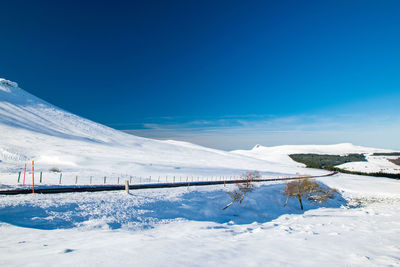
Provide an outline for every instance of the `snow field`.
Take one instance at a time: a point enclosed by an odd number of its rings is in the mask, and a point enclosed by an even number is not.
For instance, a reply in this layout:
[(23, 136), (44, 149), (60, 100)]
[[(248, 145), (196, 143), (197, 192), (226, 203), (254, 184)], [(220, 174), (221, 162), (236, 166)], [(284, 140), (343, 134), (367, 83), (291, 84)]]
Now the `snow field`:
[(380, 172), (389, 173), (400, 173), (400, 166), (393, 163), (388, 160), (389, 159), (396, 159), (400, 157), (398, 156), (373, 156), (369, 154), (370, 155), (366, 155), (366, 162), (352, 162), (339, 165), (337, 167), (347, 170), (354, 171), (359, 171), (367, 173), (376, 173)]
[[(267, 265), (272, 266), (344, 266), (395, 266), (400, 264), (400, 236), (396, 233), (400, 232), (400, 185), (398, 181), (383, 178), (359, 177), (344, 174), (338, 177), (319, 178), (322, 183), (341, 185), (338, 189), (344, 197), (339, 195), (325, 204), (305, 202), (305, 212), (299, 209), (297, 200), (291, 199), (284, 208), (285, 199), (282, 194), (283, 183), (271, 183), (258, 185), (255, 191), (247, 196), (242, 205), (235, 205), (225, 211), (221, 208), (230, 200), (226, 192), (234, 185), (191, 188), (182, 188), (135, 191), (129, 195), (122, 192), (108, 192), (73, 194), (9, 196), (1, 197), (0, 233), (6, 238), (0, 240), (0, 265), (21, 265), (39, 266), (49, 262), (56, 262), (59, 267), (78, 263), (83, 266), (106, 265), (125, 266), (129, 265), (152, 266), (209, 266), (214, 265), (251, 266)], [(378, 179), (382, 188), (377, 188), (369, 179)], [(381, 193), (380, 189), (390, 187), (392, 192)], [(20, 253), (26, 256), (19, 258)]]

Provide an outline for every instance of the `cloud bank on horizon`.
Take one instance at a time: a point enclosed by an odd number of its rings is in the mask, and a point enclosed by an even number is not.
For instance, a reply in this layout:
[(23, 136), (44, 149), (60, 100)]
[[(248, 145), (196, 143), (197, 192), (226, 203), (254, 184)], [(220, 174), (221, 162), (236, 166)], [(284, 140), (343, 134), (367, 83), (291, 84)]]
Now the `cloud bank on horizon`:
[(175, 118), (166, 118), (160, 123), (148, 123), (128, 125), (119, 125), (119, 127), (125, 128), (125, 132), (140, 136), (158, 139), (172, 139), (190, 142), (205, 146), (226, 150), (248, 149), (257, 144), (261, 144), (265, 146), (302, 144), (324, 144), (345, 143), (349, 142), (357, 145), (393, 149), (400, 149), (400, 141), (398, 137), (400, 133), (400, 115), (388, 113), (375, 114), (366, 113), (364, 114), (353, 114), (325, 116), (321, 114), (317, 115), (297, 115), (284, 117), (268, 116), (257, 116), (225, 117), (214, 120), (197, 120), (180, 122)]

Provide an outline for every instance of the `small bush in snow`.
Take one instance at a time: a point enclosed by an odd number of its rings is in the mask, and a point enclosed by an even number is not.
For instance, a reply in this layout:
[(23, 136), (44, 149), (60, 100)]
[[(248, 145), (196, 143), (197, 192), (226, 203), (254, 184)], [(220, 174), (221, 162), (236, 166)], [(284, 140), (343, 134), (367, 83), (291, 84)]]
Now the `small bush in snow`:
[(290, 197), (294, 197), (298, 199), (301, 209), (303, 210), (302, 198), (306, 198), (312, 201), (323, 202), (333, 197), (335, 192), (338, 190), (334, 189), (324, 188), (316, 182), (305, 178), (306, 179), (297, 180), (287, 183), (285, 188), (283, 194), (287, 196), (287, 201)]

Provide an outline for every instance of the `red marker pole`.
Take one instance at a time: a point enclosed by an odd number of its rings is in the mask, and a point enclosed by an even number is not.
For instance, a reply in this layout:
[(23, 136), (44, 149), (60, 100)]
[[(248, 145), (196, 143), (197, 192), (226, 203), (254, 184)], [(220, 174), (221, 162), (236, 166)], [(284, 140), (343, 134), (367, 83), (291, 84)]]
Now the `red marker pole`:
[(32, 161), (32, 192), (34, 195), (34, 161)]
[(26, 164), (25, 162), (24, 172), (23, 185), (24, 186), (25, 185), (25, 181), (26, 169)]

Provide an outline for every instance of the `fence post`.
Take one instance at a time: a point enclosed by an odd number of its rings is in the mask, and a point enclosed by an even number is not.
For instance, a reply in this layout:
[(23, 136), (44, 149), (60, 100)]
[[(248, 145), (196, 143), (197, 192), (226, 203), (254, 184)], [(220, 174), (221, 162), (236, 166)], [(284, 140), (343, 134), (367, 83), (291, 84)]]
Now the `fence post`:
[(119, 176), (118, 179), (118, 183), (119, 185), (120, 178)]
[(104, 185), (106, 182), (106, 176), (104, 176)]
[(77, 184), (78, 180), (78, 176), (76, 176), (76, 179), (75, 184)]
[(20, 173), (19, 171), (18, 180), (18, 184), (20, 181), (21, 171)]
[(59, 182), (60, 185), (62, 181), (62, 173), (60, 173)]
[(34, 162), (32, 159), (32, 192), (34, 195)]
[(130, 194), (129, 193), (129, 182), (127, 179), (125, 182), (125, 189), (126, 193)]
[(23, 187), (25, 185), (25, 181), (26, 169), (26, 164), (25, 162), (24, 172), (23, 183)]
[(158, 178), (158, 184), (160, 181), (160, 175)]
[(42, 170), (40, 173), (40, 183), (42, 183)]

